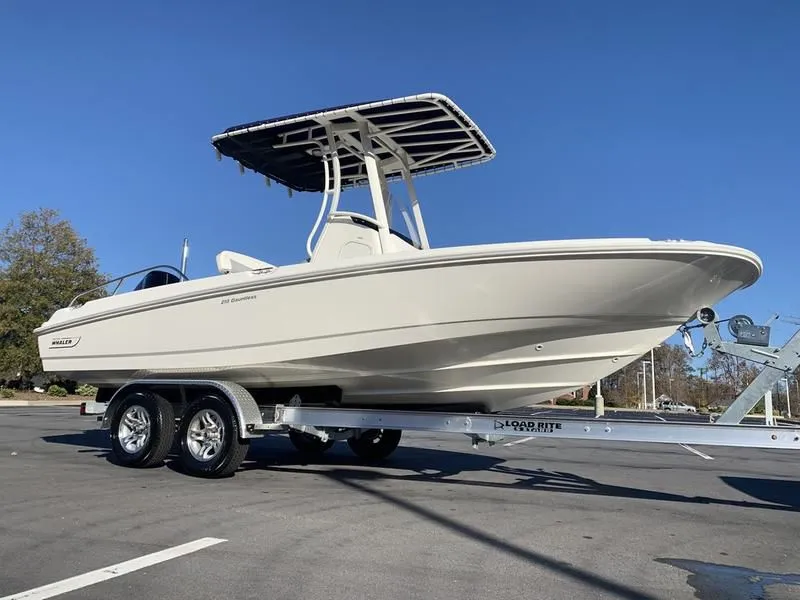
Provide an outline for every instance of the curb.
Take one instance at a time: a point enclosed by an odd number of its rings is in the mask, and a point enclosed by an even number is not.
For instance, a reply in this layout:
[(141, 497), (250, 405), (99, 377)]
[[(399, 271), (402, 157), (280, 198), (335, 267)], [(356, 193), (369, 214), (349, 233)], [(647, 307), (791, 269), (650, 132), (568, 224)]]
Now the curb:
[(35, 400), (31, 401), (27, 400), (0, 399), (0, 408), (21, 407), (31, 407), (35, 406), (42, 407), (69, 406), (80, 406), (81, 403), (87, 400), (68, 399), (64, 400), (53, 399), (41, 400)]

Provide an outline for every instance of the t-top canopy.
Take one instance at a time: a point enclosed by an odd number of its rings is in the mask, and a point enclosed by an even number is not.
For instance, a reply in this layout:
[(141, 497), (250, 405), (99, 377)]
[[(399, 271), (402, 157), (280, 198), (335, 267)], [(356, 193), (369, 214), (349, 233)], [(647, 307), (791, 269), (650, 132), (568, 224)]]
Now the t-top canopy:
[(405, 162), (412, 176), (460, 168), (487, 161), (495, 156), (495, 149), (474, 122), (448, 98), (440, 94), (428, 93), (355, 105), (337, 107), (235, 126), (212, 138), (212, 143), (219, 152), (234, 159), (243, 166), (297, 191), (323, 191), (325, 187), (322, 154), (328, 151), (328, 126), (335, 136), (341, 171), (342, 189), (367, 184), (367, 174), (361, 155), (364, 151), (359, 126), (368, 126), (373, 151), (381, 161), (386, 180), (401, 178)]

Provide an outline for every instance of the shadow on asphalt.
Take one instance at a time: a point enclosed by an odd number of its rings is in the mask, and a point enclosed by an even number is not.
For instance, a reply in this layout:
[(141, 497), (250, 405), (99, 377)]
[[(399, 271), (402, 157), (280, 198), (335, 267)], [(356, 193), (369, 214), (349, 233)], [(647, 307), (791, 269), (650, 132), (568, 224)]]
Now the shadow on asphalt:
[[(431, 481), (442, 480), (448, 483), (460, 483), (459, 480), (443, 479), (467, 471), (494, 470), (504, 459), (452, 451), (401, 447), (394, 453), (391, 461), (383, 461), (382, 465), (414, 471), (410, 476), (385, 476), (375, 470), (356, 470), (353, 466), (354, 457), (348, 453), (332, 451), (320, 457), (316, 463), (327, 467), (320, 471), (296, 468), (308, 464), (285, 437), (281, 436), (252, 442), (248, 457), (240, 471), (257, 470), (273, 470), (315, 473), (343, 486), (385, 502), (494, 551), (503, 552), (529, 563), (554, 572), (593, 588), (606, 591), (623, 600), (657, 600), (653, 596), (622, 583), (527, 548), (506, 541), (481, 530), (384, 491), (375, 490), (363, 483), (372, 480), (391, 479), (413, 481)], [(42, 437), (45, 442), (77, 447), (79, 452), (93, 452), (99, 457), (110, 460), (110, 446), (105, 435), (96, 430), (79, 433), (48, 436)], [(166, 467), (181, 472), (177, 461), (168, 460)]]
[[(721, 481), (737, 491), (758, 501), (694, 496), (633, 487), (607, 484), (569, 472), (506, 466), (504, 458), (496, 455), (435, 449), (400, 446), (391, 457), (379, 463), (361, 463), (342, 442), (321, 456), (306, 456), (295, 450), (286, 436), (270, 436), (263, 439), (252, 441), (249, 453), (239, 472), (262, 470), (318, 474), (352, 482), (380, 480), (433, 483), (438, 482), (454, 486), (506, 489), (526, 489), (544, 492), (624, 498), (681, 504), (701, 504), (793, 512), (800, 512), (800, 481), (764, 478), (721, 476)], [(78, 447), (80, 453), (94, 453), (112, 462), (108, 437), (104, 431), (89, 430), (85, 432), (47, 436), (42, 438), (45, 442)], [(481, 480), (457, 478), (460, 474), (473, 472), (509, 475), (514, 481)], [(377, 466), (408, 472), (400, 473), (369, 469), (364, 466)], [(167, 466), (179, 472), (178, 464), (168, 460)]]
[(110, 451), (111, 447), (107, 432), (99, 429), (94, 429), (83, 432), (43, 436), (42, 440), (49, 443), (73, 446), (82, 448), (78, 452), (86, 453), (95, 452), (102, 450)]
[[(323, 477), (337, 484), (405, 511), (493, 551), (498, 551), (598, 590), (602, 590), (624, 600), (655, 600), (654, 596), (625, 584), (505, 540), (484, 531), (383, 490), (375, 489), (369, 482), (390, 481), (445, 483), (449, 486), (482, 487), (626, 498), (665, 502), (719, 505), (749, 508), (800, 512), (800, 481), (724, 476), (721, 480), (734, 489), (762, 501), (756, 502), (683, 495), (629, 487), (609, 485), (571, 473), (506, 466), (502, 457), (447, 450), (406, 447), (402, 446), (388, 459), (376, 465), (409, 472), (400, 474), (360, 467), (353, 462), (357, 460), (342, 443), (322, 456), (311, 458), (298, 453), (285, 436), (272, 436), (263, 440), (254, 440), (240, 472), (255, 470), (311, 474)], [(45, 442), (76, 447), (78, 452), (91, 453), (110, 461), (110, 446), (105, 432), (91, 430), (86, 432), (42, 437)], [(729, 590), (734, 581), (726, 569), (721, 580), (719, 574), (692, 573), (689, 583), (697, 589)], [(468, 472), (486, 472), (514, 476), (514, 482), (470, 480), (453, 477)], [(686, 570), (688, 561), (679, 559), (655, 559), (659, 562)], [(790, 578), (777, 576), (765, 583), (796, 583)], [(167, 468), (180, 471), (176, 461), (167, 459)]]
[(726, 484), (744, 494), (762, 501), (776, 504), (780, 504), (800, 509), (800, 481), (727, 476), (721, 476), (720, 479)]
[(377, 490), (361, 484), (340, 471), (324, 472), (325, 476), (339, 484), (405, 511), (465, 538), (469, 541), (486, 546), (490, 550), (503, 552), (529, 563), (557, 573), (591, 587), (611, 593), (616, 597), (628, 600), (655, 600), (655, 597), (624, 584), (575, 566), (565, 561), (560, 561), (546, 555), (501, 539), (481, 530), (384, 491)]

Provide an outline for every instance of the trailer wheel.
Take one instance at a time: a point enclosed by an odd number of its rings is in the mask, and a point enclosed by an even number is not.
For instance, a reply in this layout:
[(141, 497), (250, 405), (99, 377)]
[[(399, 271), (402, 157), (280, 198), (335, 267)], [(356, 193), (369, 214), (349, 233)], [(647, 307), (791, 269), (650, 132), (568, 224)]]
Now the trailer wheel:
[(126, 396), (116, 408), (110, 426), (110, 436), (113, 455), (122, 466), (145, 468), (161, 464), (170, 452), (173, 443), (175, 430), (175, 419), (173, 406), (164, 398), (148, 391), (137, 391)]
[(316, 455), (321, 454), (331, 448), (334, 443), (333, 439), (323, 442), (320, 438), (311, 434), (292, 429), (288, 432), (289, 439), (297, 450), (304, 454), (311, 455)]
[(389, 456), (397, 447), (401, 439), (402, 431), (393, 429), (371, 429), (363, 431), (359, 437), (352, 437), (347, 440), (348, 444), (353, 452), (360, 458), (371, 461), (377, 460), (381, 460)]
[(249, 447), (249, 440), (240, 438), (240, 430), (238, 420), (230, 404), (216, 395), (207, 394), (192, 402), (184, 412), (179, 431), (180, 461), (183, 468), (188, 474), (211, 478), (225, 477), (233, 474), (241, 464), (245, 457)]

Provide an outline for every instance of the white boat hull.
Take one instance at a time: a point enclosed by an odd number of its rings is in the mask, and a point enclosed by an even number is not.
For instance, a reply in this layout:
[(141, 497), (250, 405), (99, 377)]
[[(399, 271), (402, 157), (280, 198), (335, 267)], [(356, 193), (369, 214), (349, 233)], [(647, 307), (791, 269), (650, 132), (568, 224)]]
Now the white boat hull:
[(760, 275), (761, 265), (756, 255), (737, 248), (697, 242), (654, 242), (647, 240), (590, 240), (493, 245), (408, 252), (354, 260), (326, 267), (311, 264), (211, 277), (118, 295), (57, 312), (37, 333), (44, 370), (78, 381), (112, 387), (138, 377), (197, 377), (232, 380), (250, 388), (335, 385), (342, 389), (342, 405), (436, 408), (462, 406), (489, 411), (506, 410), (552, 398), (614, 373), (669, 337), (702, 306), (712, 306), (738, 289), (751, 285)]

